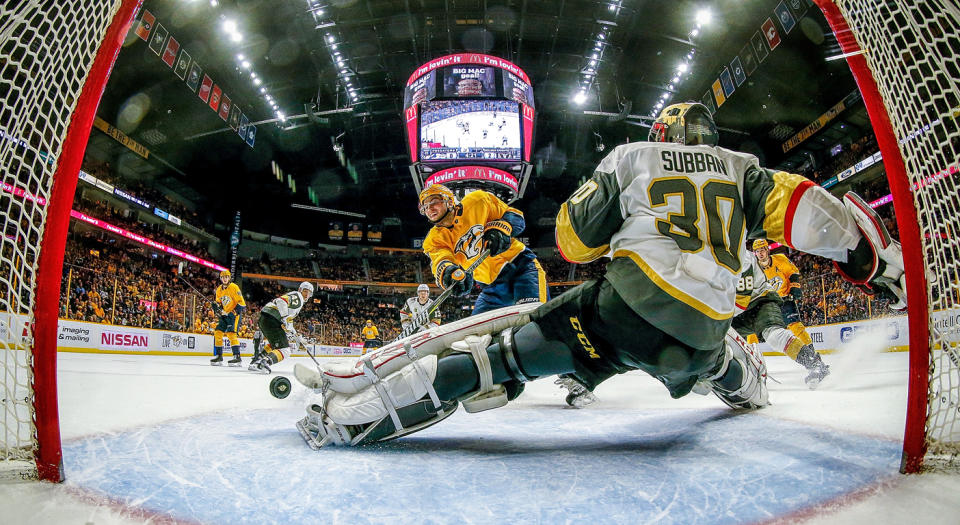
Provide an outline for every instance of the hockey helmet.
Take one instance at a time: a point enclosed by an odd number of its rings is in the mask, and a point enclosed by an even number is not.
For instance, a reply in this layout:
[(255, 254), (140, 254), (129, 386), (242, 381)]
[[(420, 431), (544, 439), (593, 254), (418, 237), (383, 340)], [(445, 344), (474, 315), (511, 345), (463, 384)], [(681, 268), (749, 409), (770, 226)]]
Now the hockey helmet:
[(648, 139), (653, 142), (670, 142), (688, 145), (696, 145), (703, 144), (713, 146), (718, 145), (719, 135), (714, 120), (708, 108), (699, 102), (685, 102), (670, 105), (664, 108), (653, 124)]
[(231, 273), (229, 270), (225, 269), (220, 272), (219, 276), (221, 280), (221, 282), (225, 276), (229, 282), (231, 277)]
[(752, 247), (752, 251), (756, 251), (763, 248), (769, 248), (769, 246), (768, 242), (764, 239), (758, 239), (753, 242)]
[(314, 292), (314, 288), (313, 284), (307, 281), (305, 281), (300, 284), (298, 291), (308, 290), (308, 297), (312, 296)]
[(430, 291), (429, 286), (426, 284), (420, 284), (417, 289), (417, 292), (425, 291), (428, 292)]
[[(426, 203), (436, 196), (441, 198), (446, 204), (448, 212), (455, 207), (458, 203), (456, 196), (450, 189), (443, 185), (439, 184), (434, 184), (420, 191), (418, 209), (422, 215), (426, 215)], [(442, 217), (438, 221), (444, 219)]]

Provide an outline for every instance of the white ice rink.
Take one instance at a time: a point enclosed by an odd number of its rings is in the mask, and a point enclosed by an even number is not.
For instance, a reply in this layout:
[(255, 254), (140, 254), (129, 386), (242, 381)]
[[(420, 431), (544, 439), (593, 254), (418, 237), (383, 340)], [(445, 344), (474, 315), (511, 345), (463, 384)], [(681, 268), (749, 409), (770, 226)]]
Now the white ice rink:
[[(616, 377), (596, 389), (600, 402), (582, 411), (565, 408), (562, 393), (549, 378), (529, 384), (523, 396), (504, 408), (473, 415), (460, 411), (442, 423), (407, 438), (368, 448), (327, 448), (315, 453), (306, 447), (293, 425), (312, 396), (296, 383), (291, 397), (276, 401), (266, 391), (270, 376), (255, 375), (243, 369), (210, 367), (205, 357), (61, 354), (59, 359), (60, 403), (66, 482), (59, 485), (32, 482), (0, 485), (0, 524), (242, 523), (649, 523), (708, 524), (713, 523), (960, 524), (960, 475), (900, 476), (898, 470), (905, 413), (907, 353), (881, 353), (861, 347), (825, 357), (834, 372), (817, 392), (802, 386), (803, 369), (785, 357), (769, 357), (773, 406), (755, 413), (735, 414), (711, 396), (671, 400), (661, 385), (640, 372)], [(279, 373), (290, 374), (292, 361), (278, 364)]]

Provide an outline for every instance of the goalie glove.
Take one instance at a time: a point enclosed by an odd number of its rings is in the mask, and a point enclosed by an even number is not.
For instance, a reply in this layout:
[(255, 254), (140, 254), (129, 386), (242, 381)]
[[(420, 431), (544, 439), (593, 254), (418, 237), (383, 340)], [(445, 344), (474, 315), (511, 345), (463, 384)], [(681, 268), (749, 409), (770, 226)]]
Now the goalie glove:
[(437, 267), (437, 284), (444, 289), (453, 288), (452, 294), (458, 296), (467, 295), (473, 287), (474, 283), (473, 276), (465, 271), (461, 266), (451, 261), (444, 260), (440, 262)]
[(853, 192), (847, 192), (843, 198), (843, 204), (854, 219), (863, 237), (854, 250), (849, 250), (847, 263), (833, 262), (842, 277), (851, 282), (869, 295), (879, 295), (890, 300), (890, 309), (901, 310), (907, 307), (905, 288), (904, 265), (900, 243), (892, 239), (881, 219), (872, 208)]
[(483, 238), (486, 248), (489, 249), (491, 257), (501, 254), (511, 246), (512, 240), (512, 226), (505, 220), (499, 219), (486, 223), (483, 232)]

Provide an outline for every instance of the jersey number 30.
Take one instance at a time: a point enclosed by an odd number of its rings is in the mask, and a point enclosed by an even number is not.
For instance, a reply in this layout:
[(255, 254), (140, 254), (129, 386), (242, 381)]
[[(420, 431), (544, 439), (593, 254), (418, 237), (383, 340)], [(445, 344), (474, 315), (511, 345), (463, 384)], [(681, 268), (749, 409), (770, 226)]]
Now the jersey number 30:
[[(715, 260), (735, 273), (739, 273), (741, 267), (740, 252), (745, 225), (743, 212), (736, 183), (714, 180), (708, 182), (699, 189), (688, 178), (661, 178), (653, 181), (649, 187), (650, 205), (655, 208), (667, 204), (667, 196), (680, 195), (682, 213), (669, 213), (666, 220), (657, 218), (657, 228), (660, 233), (673, 239), (681, 250), (689, 252), (698, 252), (703, 248), (704, 240), (708, 241)], [(701, 212), (705, 215), (708, 231), (705, 239), (698, 226)], [(728, 217), (721, 216), (721, 201), (729, 201)]]

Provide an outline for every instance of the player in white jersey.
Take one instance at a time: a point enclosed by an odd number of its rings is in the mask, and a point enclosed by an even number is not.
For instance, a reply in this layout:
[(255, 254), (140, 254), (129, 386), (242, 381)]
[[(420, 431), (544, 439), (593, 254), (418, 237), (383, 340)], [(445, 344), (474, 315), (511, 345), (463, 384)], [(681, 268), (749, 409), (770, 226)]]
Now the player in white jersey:
[[(428, 311), (433, 304), (433, 300), (430, 299), (430, 290), (428, 285), (424, 284), (420, 284), (417, 289), (417, 295), (406, 300), (404, 305), (400, 311), (400, 318), (403, 332), (407, 332), (408, 328), (421, 313)], [(423, 331), (427, 329), (432, 325), (438, 327), (441, 323), (441, 319), (439, 310), (435, 310), (431, 315), (416, 331)]]
[(267, 374), (271, 372), (270, 366), (279, 362), (286, 357), (285, 353), (290, 345), (290, 339), (296, 339), (297, 335), (293, 325), (293, 321), (313, 294), (314, 290), (312, 283), (306, 281), (301, 283), (297, 291), (291, 291), (273, 300), (263, 307), (258, 322), (259, 330), (268, 342), (260, 352), (260, 340), (254, 339), (255, 358), (248, 367), (249, 370)]
[[(834, 259), (841, 275), (869, 291), (890, 297), (897, 308), (906, 307), (902, 253), (874, 212), (853, 193), (838, 199), (802, 176), (762, 168), (754, 156), (717, 147), (717, 129), (708, 110), (698, 102), (670, 105), (653, 124), (650, 141), (617, 146), (600, 164), (592, 177), (561, 206), (556, 223), (556, 239), (562, 255), (571, 262), (586, 263), (608, 254), (612, 259), (601, 278), (587, 282), (530, 311), (512, 306), (438, 328), (435, 336), (388, 345), (362, 363), (335, 363), (317, 373), (296, 376), (304, 385), (326, 388), (322, 406), (313, 404), (299, 427), (314, 448), (329, 443), (354, 445), (398, 437), (446, 418), (459, 401), (471, 412), (503, 406), (509, 400), (501, 384), (559, 374), (608, 374), (640, 368), (663, 383), (672, 397), (679, 398), (694, 390), (713, 393), (733, 409), (755, 409), (769, 405), (764, 360), (730, 326), (736, 310), (736, 283), (748, 264), (745, 238), (768, 238), (796, 249)], [(444, 336), (463, 340), (446, 342)]]

